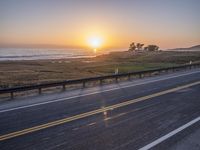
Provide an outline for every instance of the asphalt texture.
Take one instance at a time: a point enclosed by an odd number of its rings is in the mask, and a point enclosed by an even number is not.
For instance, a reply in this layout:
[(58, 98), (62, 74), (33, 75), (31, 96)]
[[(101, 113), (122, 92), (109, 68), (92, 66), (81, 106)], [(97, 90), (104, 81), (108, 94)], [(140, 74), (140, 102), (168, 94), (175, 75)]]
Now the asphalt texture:
[[(37, 131), (18, 136), (8, 139), (0, 141), (0, 149), (4, 150), (85, 150), (131, 150), (138, 149), (148, 144), (174, 130), (192, 120), (195, 118), (200, 116), (200, 84), (159, 96), (125, 106), (99, 113), (86, 117)], [(104, 92), (99, 92), (89, 95), (81, 96), (84, 90), (76, 97), (65, 100), (22, 108), (6, 111), (1, 111), (8, 108), (1, 108), (0, 117), (0, 136), (30, 128), (55, 121), (106, 107), (125, 102), (171, 89), (192, 83), (200, 81), (200, 72), (194, 72), (194, 73), (182, 76), (171, 78), (161, 77), (163, 80), (146, 83), (133, 86), (122, 87), (125, 85), (117, 84), (117, 89)], [(35, 97), (29, 97), (20, 102), (34, 101)], [(165, 145), (164, 148), (167, 149), (176, 143), (171, 140), (171, 145)], [(17, 101), (7, 102), (10, 108)], [(49, 95), (45, 96), (45, 95), (38, 99), (44, 98), (48, 103)], [(56, 93), (52, 97), (57, 98)], [(177, 74), (184, 74), (184, 72), (176, 73)], [(129, 85), (134, 84), (130, 81)], [(5, 103), (1, 106), (7, 106)], [(103, 85), (100, 89), (104, 89)], [(184, 140), (187, 137), (183, 136)], [(158, 147), (153, 149), (160, 149)], [(173, 140), (177, 143), (176, 139)], [(141, 79), (140, 82), (145, 79)]]

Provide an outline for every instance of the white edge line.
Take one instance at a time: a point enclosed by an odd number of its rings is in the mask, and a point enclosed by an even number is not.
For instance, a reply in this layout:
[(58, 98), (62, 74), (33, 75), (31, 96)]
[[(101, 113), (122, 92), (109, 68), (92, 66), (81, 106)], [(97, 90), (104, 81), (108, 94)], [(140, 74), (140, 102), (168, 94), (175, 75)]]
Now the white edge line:
[(194, 71), (196, 72), (192, 72), (179, 75), (169, 77), (162, 79), (153, 80), (142, 83), (135, 84), (133, 85), (129, 85), (121, 87), (118, 87), (106, 90), (98, 91), (90, 93), (74, 96), (73, 96), (66, 98), (62, 98), (54, 100), (43, 102), (33, 104), (22, 106), (12, 108), (3, 110), (0, 110), (0, 113), (8, 112), (10, 111), (26, 108), (42, 105), (48, 104), (51, 103), (63, 101), (75, 98), (87, 96), (96, 94), (101, 93), (112, 91), (125, 88), (132, 87), (140, 85), (142, 85), (155, 82), (160, 81), (161, 81), (165, 80), (179, 77), (188, 75), (192, 74), (199, 73), (200, 71)]
[(152, 148), (162, 142), (173, 136), (178, 133), (194, 124), (198, 122), (199, 120), (200, 122), (200, 117), (197, 117), (197, 118), (180, 127), (172, 131), (164, 136), (163, 136), (149, 144), (139, 149), (140, 150), (148, 150)]

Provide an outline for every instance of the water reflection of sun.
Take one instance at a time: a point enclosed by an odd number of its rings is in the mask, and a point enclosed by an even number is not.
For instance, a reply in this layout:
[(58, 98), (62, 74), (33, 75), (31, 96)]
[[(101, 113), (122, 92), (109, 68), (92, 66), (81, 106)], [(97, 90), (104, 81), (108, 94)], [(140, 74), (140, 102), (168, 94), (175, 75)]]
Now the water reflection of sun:
[(98, 48), (100, 48), (101, 47), (103, 43), (103, 39), (100, 37), (94, 36), (89, 38), (88, 39), (88, 43), (91, 48), (93, 48), (94, 53), (96, 53)]

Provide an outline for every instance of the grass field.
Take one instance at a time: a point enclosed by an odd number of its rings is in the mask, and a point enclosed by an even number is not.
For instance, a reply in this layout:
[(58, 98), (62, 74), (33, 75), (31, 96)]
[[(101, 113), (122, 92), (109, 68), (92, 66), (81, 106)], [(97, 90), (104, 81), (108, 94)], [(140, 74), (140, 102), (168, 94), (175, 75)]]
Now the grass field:
[(150, 69), (168, 67), (183, 64), (189, 63), (189, 61), (200, 61), (200, 52), (150, 52), (140, 53), (120, 52), (116, 52), (107, 55), (103, 55), (92, 58), (77, 59), (55, 60), (45, 60), (23, 61), (8, 61), (0, 62), (0, 88), (4, 88), (18, 86), (36, 84), (40, 83), (65, 80), (82, 78), (114, 74), (116, 68), (118, 67), (119, 73), (124, 73), (128, 72), (145, 70)]

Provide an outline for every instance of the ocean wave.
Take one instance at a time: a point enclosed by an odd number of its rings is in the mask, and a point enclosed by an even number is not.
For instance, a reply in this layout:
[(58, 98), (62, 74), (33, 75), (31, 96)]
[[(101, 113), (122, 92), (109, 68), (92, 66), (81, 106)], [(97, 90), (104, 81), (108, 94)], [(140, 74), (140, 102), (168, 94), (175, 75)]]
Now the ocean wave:
[(90, 54), (78, 51), (66, 50), (65, 51), (61, 50), (46, 50), (39, 49), (41, 50), (19, 49), (0, 49), (0, 61), (13, 60), (33, 60), (50, 59), (59, 59), (74, 58), (78, 58), (95, 57), (91, 54), (90, 56)]

